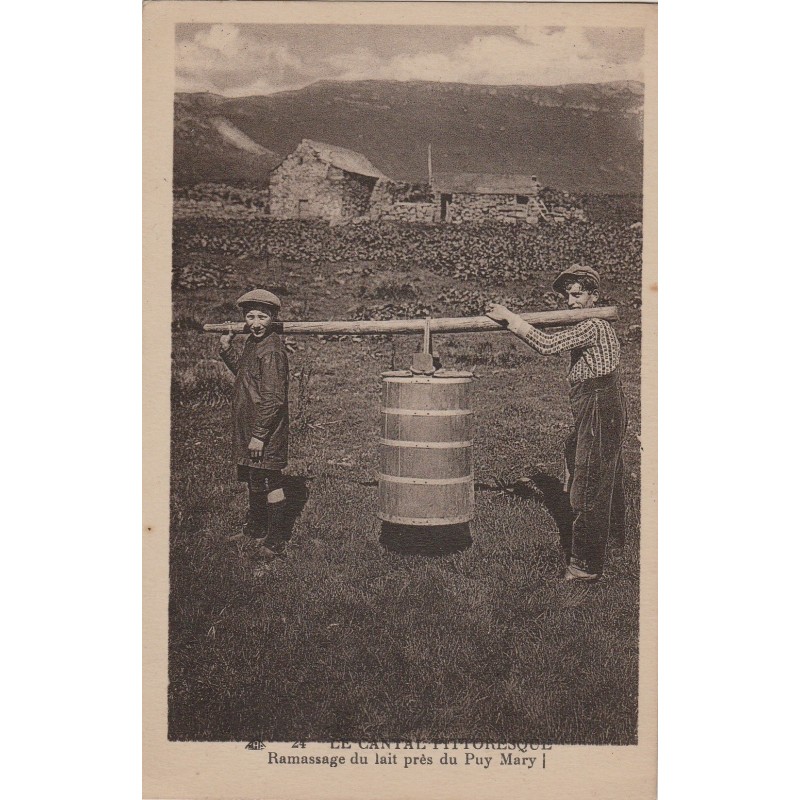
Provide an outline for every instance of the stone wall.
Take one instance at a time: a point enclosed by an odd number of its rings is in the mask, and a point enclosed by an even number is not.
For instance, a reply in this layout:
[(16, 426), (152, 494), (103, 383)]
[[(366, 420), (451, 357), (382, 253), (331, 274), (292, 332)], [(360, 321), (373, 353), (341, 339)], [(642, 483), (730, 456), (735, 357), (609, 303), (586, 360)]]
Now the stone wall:
[(580, 197), (572, 194), (549, 187), (545, 187), (539, 196), (548, 210), (548, 219), (553, 222), (576, 221), (584, 222), (588, 221), (588, 216)]
[(197, 216), (218, 219), (261, 219), (269, 217), (269, 204), (268, 191), (261, 189), (228, 186), (223, 184), (204, 183), (191, 187), (174, 187), (173, 192), (173, 213), (175, 218), (189, 218)]
[(434, 222), (435, 204), (431, 203), (396, 202), (387, 208), (375, 210), (371, 213), (370, 218), (379, 220), (430, 224)]
[(582, 209), (577, 207), (557, 206), (549, 207), (549, 219), (556, 222), (575, 221), (586, 222), (588, 219), (586, 212)]
[[(528, 203), (518, 203), (516, 195), (454, 193), (447, 205), (447, 213), (446, 220), (436, 220), (457, 223), (478, 223), (488, 221), (499, 221), (512, 223), (523, 222), (535, 225), (539, 220), (539, 212), (534, 198), (528, 198)], [(441, 195), (437, 195), (437, 208), (441, 210)]]
[(362, 216), (369, 211), (371, 198), (377, 179), (343, 171), (332, 166), (329, 171), (329, 179), (340, 185), (342, 200), (342, 218), (346, 221)]
[(173, 216), (177, 219), (200, 217), (223, 220), (232, 219), (267, 219), (271, 216), (266, 208), (261, 208), (220, 200), (209, 200), (179, 199), (173, 200)]
[(396, 183), (386, 179), (381, 179), (376, 184), (370, 199), (369, 207), (362, 219), (373, 221), (390, 221), (424, 223), (434, 223), (435, 204), (431, 202), (421, 201), (414, 202), (401, 199), (417, 191), (417, 187), (411, 184)]
[(384, 215), (390, 213), (395, 201), (394, 194), (392, 190), (392, 182), (385, 179), (380, 179), (377, 182), (372, 193), (369, 208), (366, 216), (370, 219), (376, 220), (384, 218)]

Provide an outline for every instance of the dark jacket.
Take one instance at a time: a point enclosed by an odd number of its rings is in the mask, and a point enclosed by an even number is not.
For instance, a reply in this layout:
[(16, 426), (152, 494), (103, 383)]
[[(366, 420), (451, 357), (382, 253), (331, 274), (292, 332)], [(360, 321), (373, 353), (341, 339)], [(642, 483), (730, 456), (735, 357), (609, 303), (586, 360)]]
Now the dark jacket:
[[(233, 457), (237, 465), (273, 470), (282, 469), (287, 465), (289, 424), (288, 401), (289, 370), (287, 353), (280, 336), (274, 332), (259, 340), (249, 335), (240, 357), (236, 357), (234, 347), (220, 354), (223, 361), (236, 376), (232, 408), (233, 436)], [(252, 436), (265, 442), (261, 459), (252, 459), (247, 448)]]

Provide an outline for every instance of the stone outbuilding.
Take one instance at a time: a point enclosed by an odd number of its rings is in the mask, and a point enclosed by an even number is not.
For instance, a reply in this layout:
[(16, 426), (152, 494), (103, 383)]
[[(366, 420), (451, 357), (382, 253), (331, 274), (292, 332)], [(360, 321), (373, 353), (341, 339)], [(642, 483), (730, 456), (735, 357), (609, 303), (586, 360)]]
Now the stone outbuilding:
[(369, 213), (372, 193), (378, 181), (388, 180), (364, 155), (345, 148), (304, 138), (294, 151), (270, 173), (269, 201), (270, 215), (278, 219), (315, 219), (326, 220), (332, 224), (345, 223)]
[(500, 221), (535, 224), (542, 218), (547, 218), (548, 211), (538, 196), (543, 187), (536, 176), (511, 174), (452, 173), (434, 175), (432, 183), (435, 207), (435, 221), (440, 222), (475, 222)]
[(434, 222), (435, 212), (435, 206), (429, 183), (409, 183), (393, 181), (388, 179), (380, 179), (376, 185), (371, 198), (369, 213), (364, 219), (386, 221), (430, 224)]

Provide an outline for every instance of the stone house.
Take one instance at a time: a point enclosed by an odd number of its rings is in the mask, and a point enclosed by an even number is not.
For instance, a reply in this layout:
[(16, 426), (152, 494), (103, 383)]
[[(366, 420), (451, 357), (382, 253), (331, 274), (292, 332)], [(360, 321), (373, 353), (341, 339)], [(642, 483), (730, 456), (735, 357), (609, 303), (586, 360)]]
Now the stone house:
[(332, 224), (345, 223), (369, 213), (372, 193), (378, 181), (388, 180), (364, 155), (340, 146), (304, 139), (294, 151), (270, 173), (269, 200), (270, 216), (279, 219), (315, 219), (326, 220)]
[(543, 217), (547, 217), (547, 209), (538, 196), (543, 187), (535, 175), (452, 173), (433, 176), (432, 186), (435, 208), (435, 221), (460, 223), (467, 222), (503, 221), (513, 223), (524, 223), (535, 224)]

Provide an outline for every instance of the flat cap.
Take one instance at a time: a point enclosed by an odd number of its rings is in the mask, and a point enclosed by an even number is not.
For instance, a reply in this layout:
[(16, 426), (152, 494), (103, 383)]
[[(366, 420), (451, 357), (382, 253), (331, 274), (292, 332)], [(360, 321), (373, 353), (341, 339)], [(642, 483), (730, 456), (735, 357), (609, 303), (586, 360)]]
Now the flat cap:
[(248, 304), (260, 304), (269, 305), (279, 309), (281, 308), (281, 300), (273, 293), (263, 289), (254, 289), (241, 296), (237, 301), (237, 306), (242, 307)]
[(552, 283), (552, 287), (555, 292), (562, 293), (565, 287), (568, 282), (579, 282), (583, 279), (589, 278), (593, 280), (596, 286), (600, 286), (600, 277), (597, 271), (591, 267), (578, 265), (574, 265), (568, 269), (561, 272)]

